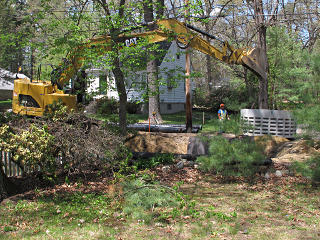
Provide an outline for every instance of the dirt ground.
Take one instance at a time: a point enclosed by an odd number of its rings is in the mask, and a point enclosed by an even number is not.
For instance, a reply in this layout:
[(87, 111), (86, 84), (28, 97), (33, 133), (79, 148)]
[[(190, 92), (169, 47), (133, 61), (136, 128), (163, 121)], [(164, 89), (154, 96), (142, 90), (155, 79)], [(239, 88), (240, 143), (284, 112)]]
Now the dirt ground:
[(311, 144), (306, 140), (301, 139), (291, 140), (282, 137), (272, 136), (273, 137), (267, 136), (263, 136), (259, 137), (255, 137), (255, 141), (262, 146), (266, 155), (272, 159), (275, 164), (279, 164), (289, 166), (292, 162), (297, 161), (304, 161), (320, 151), (320, 147), (319, 143), (315, 143)]
[(186, 154), (189, 142), (189, 138), (193, 136), (197, 136), (197, 134), (189, 133), (166, 133), (150, 132), (152, 133), (144, 132), (138, 132), (138, 134), (128, 137), (126, 142), (126, 146), (130, 148), (132, 151), (136, 152), (167, 153), (182, 154)]

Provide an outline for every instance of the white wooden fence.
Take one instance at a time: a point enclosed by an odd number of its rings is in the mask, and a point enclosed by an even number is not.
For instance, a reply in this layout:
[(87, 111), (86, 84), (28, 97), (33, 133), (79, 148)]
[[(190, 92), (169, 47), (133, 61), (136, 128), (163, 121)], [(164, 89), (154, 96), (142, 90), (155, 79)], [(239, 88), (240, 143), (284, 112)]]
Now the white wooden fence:
[(29, 173), (33, 171), (34, 170), (27, 166), (25, 166), (22, 168), (17, 165), (12, 159), (12, 154), (8, 152), (0, 151), (0, 160), (2, 161), (2, 165), (4, 173), (9, 177), (17, 176), (21, 176), (25, 173)]

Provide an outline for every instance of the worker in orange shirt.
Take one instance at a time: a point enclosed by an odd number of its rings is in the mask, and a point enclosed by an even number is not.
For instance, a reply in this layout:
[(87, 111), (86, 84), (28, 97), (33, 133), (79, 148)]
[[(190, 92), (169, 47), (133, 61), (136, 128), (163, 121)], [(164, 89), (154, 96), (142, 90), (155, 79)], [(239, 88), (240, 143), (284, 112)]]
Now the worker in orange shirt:
[(219, 126), (219, 133), (223, 133), (224, 131), (224, 127), (223, 127), (225, 119), (230, 120), (229, 116), (228, 115), (226, 108), (225, 110), (225, 106), (222, 102), (222, 104), (220, 104), (220, 109), (218, 110)]

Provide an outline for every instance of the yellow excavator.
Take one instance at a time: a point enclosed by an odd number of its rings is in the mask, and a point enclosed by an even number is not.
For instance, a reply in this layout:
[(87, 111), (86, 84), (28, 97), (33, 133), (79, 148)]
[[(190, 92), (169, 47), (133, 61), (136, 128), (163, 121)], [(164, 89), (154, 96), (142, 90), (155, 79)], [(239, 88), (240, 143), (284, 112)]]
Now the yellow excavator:
[[(147, 31), (138, 33), (133, 31), (124, 33), (120, 35), (120, 39), (123, 41), (123, 45), (129, 47), (137, 44), (140, 38), (152, 43), (161, 42), (175, 37), (179, 47), (190, 47), (229, 64), (237, 64), (242, 65), (250, 69), (257, 75), (266, 79), (265, 64), (260, 57), (260, 51), (258, 48), (250, 49), (234, 49), (228, 42), (222, 41), (217, 38), (190, 25), (178, 21), (174, 19), (165, 19), (157, 21), (154, 25), (156, 29), (151, 31)], [(34, 116), (42, 116), (47, 106), (56, 102), (61, 101), (70, 109), (75, 108), (77, 104), (76, 96), (71, 94), (66, 94), (63, 90), (64, 84), (68, 83), (73, 76), (78, 72), (85, 62), (85, 51), (90, 48), (98, 48), (99, 54), (105, 54), (111, 50), (110, 41), (111, 43), (111, 37), (107, 35), (92, 38), (86, 43), (78, 47), (70, 54), (60, 70), (55, 74), (56, 76), (50, 81), (46, 81), (23, 79), (15, 79), (14, 86), (12, 108), (13, 112), (18, 114)], [(200, 37), (199, 33), (207, 37), (220, 41), (222, 45), (221, 49), (213, 46), (207, 41)]]

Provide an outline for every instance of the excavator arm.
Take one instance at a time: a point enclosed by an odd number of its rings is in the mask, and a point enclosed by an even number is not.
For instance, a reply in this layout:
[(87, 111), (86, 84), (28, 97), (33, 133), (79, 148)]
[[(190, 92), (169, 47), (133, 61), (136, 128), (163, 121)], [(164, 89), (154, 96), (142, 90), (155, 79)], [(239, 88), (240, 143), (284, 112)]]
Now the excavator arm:
[[(196, 33), (197, 29), (189, 25), (180, 22), (174, 19), (166, 19), (164, 20), (160, 20), (155, 23), (156, 27), (156, 30), (139, 33), (124, 33), (119, 36), (119, 40), (127, 47), (134, 45), (141, 39), (147, 40), (150, 43), (155, 43), (167, 40), (170, 38), (176, 39), (177, 43), (181, 44), (185, 47), (190, 47), (229, 64), (238, 64), (246, 67), (262, 78), (266, 78), (265, 63), (260, 58), (260, 50), (256, 48), (248, 50), (244, 49), (235, 49), (227, 42), (223, 42), (221, 50), (215, 47)], [(86, 59), (84, 53), (87, 49), (96, 48), (99, 52), (99, 54), (104, 54), (111, 50), (111, 37), (107, 35), (92, 38), (91, 40), (75, 49), (75, 51), (70, 54), (67, 61), (63, 64), (59, 74), (52, 79), (52, 84), (57, 85), (60, 90), (64, 87), (62, 86), (71, 79), (83, 65)], [(201, 30), (197, 30), (202, 34)]]
[[(76, 107), (76, 96), (71, 94), (67, 94), (62, 91), (64, 84), (68, 82), (75, 75), (88, 59), (91, 55), (86, 52), (89, 50), (97, 51), (98, 55), (103, 55), (112, 50), (113, 43), (110, 35), (104, 35), (92, 39), (74, 49), (74, 51), (70, 52), (59, 68), (53, 72), (51, 82), (41, 81), (32, 81), (28, 79), (15, 79), (14, 86), (12, 108), (14, 113), (36, 116), (42, 116), (47, 106), (61, 100), (65, 105), (71, 109)], [(212, 45), (198, 34), (200, 33), (217, 40), (219, 39), (191, 26), (172, 19), (166, 20), (160, 20), (154, 23), (155, 30), (151, 31), (146, 31), (138, 33), (133, 31), (124, 32), (118, 36), (116, 44), (125, 47), (129, 47), (137, 44), (141, 39), (149, 43), (153, 43), (175, 39), (180, 47), (189, 47), (193, 48), (229, 64), (239, 64), (248, 68), (262, 78), (266, 78), (265, 64), (260, 57), (260, 50), (255, 48), (250, 50), (244, 49), (235, 49), (227, 42), (222, 41), (222, 47), (218, 48)]]

